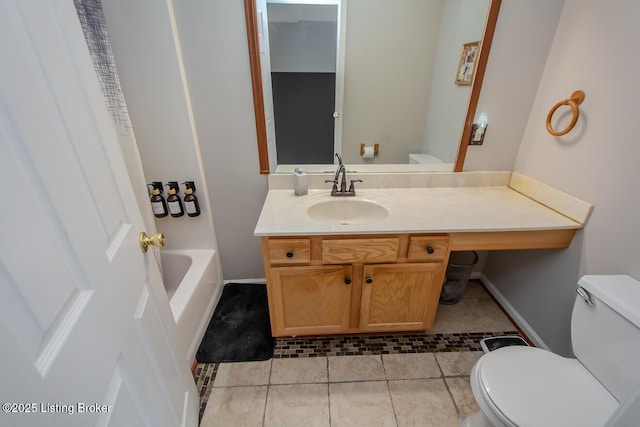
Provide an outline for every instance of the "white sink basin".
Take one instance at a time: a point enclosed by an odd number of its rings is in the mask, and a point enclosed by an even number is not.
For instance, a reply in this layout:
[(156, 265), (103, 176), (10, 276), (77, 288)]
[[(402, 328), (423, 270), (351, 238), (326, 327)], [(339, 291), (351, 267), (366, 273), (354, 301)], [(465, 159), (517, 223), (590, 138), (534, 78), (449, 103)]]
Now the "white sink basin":
[(342, 198), (331, 200), (318, 203), (310, 207), (307, 211), (307, 215), (315, 220), (326, 223), (345, 225), (364, 224), (382, 220), (387, 217), (388, 213), (387, 209), (373, 201), (361, 199)]

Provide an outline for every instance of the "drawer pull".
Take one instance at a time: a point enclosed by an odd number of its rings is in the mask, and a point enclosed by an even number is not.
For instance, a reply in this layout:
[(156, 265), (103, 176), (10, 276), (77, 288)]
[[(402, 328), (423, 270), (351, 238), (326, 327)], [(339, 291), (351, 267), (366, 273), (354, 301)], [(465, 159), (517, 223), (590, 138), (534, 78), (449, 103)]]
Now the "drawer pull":
[(345, 284), (350, 285), (352, 282), (351, 278), (349, 277), (345, 277), (344, 282)]
[(292, 258), (294, 255), (293, 250), (289, 249), (286, 253), (287, 258)]
[(429, 246), (426, 248), (426, 252), (429, 254), (433, 254), (435, 251), (435, 249), (433, 247)]
[(365, 281), (368, 285), (369, 284), (373, 282), (373, 279), (370, 277), (366, 277)]

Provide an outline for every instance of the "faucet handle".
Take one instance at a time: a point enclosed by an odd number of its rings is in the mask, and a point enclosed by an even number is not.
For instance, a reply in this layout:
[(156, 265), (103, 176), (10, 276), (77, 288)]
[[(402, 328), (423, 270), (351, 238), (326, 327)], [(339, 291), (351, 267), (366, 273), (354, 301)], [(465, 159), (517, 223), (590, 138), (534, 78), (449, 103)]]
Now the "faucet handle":
[(338, 186), (338, 180), (336, 179), (331, 179), (323, 181), (326, 183), (333, 183), (331, 194), (333, 196), (337, 194), (338, 193), (338, 189), (337, 184)]
[(357, 182), (361, 183), (364, 182), (360, 179), (353, 179), (349, 181), (351, 182), (348, 192), (355, 192), (354, 183)]
[(337, 191), (338, 180), (336, 179), (330, 179), (323, 181), (326, 183), (333, 183), (333, 190), (336, 191)]

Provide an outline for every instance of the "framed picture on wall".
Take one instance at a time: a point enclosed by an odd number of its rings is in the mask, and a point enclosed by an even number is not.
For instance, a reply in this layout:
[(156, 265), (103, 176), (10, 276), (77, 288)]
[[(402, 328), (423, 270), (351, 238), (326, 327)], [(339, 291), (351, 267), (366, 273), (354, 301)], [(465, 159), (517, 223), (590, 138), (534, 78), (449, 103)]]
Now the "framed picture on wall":
[(455, 84), (462, 85), (471, 85), (475, 76), (476, 68), (476, 64), (479, 48), (480, 41), (471, 42), (463, 44), (462, 50), (456, 74)]

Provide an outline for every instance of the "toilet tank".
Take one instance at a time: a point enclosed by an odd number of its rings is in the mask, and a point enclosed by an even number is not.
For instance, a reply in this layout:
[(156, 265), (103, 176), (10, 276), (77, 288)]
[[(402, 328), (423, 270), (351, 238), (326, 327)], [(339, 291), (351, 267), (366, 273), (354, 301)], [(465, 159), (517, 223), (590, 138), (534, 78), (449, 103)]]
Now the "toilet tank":
[(429, 154), (409, 154), (409, 164), (443, 164), (444, 162), (436, 156)]
[(571, 323), (571, 333), (573, 350), (576, 357), (608, 390), (619, 402), (623, 402), (640, 384), (640, 282), (628, 275), (587, 275), (579, 280), (578, 294), (573, 309)]

